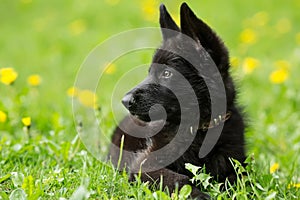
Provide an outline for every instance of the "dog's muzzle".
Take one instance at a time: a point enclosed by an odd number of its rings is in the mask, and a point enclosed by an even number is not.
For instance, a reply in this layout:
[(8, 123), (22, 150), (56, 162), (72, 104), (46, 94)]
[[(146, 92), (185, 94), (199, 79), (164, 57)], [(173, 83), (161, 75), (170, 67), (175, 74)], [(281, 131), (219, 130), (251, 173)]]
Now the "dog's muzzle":
[(133, 95), (131, 94), (127, 94), (123, 97), (122, 102), (122, 103), (129, 111), (129, 109), (132, 105), (134, 101)]

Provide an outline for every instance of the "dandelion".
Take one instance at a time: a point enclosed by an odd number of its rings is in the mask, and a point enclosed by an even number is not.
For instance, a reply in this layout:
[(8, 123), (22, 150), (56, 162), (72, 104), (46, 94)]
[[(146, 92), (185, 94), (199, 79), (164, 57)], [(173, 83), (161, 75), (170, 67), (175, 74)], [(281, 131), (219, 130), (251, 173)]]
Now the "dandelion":
[(296, 42), (299, 46), (300, 45), (300, 32), (296, 34)]
[(244, 23), (243, 21), (245, 27), (262, 27), (266, 25), (268, 23), (269, 19), (269, 15), (268, 13), (264, 11), (261, 11), (256, 13), (250, 18), (248, 18), (244, 20)]
[(243, 30), (240, 35), (240, 39), (242, 43), (249, 44), (254, 44), (257, 40), (257, 33), (253, 30), (248, 28), (244, 30)]
[(270, 168), (270, 170), (269, 170), (271, 174), (278, 170), (279, 168), (279, 163), (277, 163), (275, 162)]
[(142, 3), (142, 10), (144, 14), (146, 20), (151, 21), (152, 21), (156, 20), (157, 16), (157, 12), (158, 2), (157, 0), (143, 0)]
[(256, 25), (261, 26), (265, 26), (269, 20), (269, 16), (267, 12), (263, 11), (256, 13), (253, 17), (253, 21)]
[(2, 123), (6, 122), (7, 118), (7, 117), (6, 113), (0, 110), (0, 123)]
[(86, 30), (86, 24), (84, 20), (80, 19), (76, 20), (70, 23), (69, 25), (69, 29), (72, 35), (78, 35), (82, 33)]
[(243, 70), (245, 73), (246, 74), (251, 74), (254, 70), (256, 68), (260, 65), (259, 59), (258, 61), (257, 59), (250, 57), (248, 57), (244, 59), (242, 66)]
[(269, 19), (269, 15), (268, 13), (264, 11), (261, 11), (256, 13), (250, 18), (248, 18), (243, 21), (244, 26), (247, 27), (259, 28), (264, 26), (268, 23)]
[(12, 68), (4, 68), (0, 69), (0, 81), (5, 84), (8, 85), (9, 85), (13, 84), (18, 76), (17, 72)]
[(290, 23), (289, 19), (285, 18), (280, 19), (277, 23), (275, 29), (276, 27), (277, 32), (278, 32), (282, 34), (289, 32), (291, 29), (291, 21)]
[(39, 75), (35, 74), (36, 75), (32, 75), (28, 77), (27, 81), (29, 85), (34, 86), (39, 86), (41, 82), (41, 77)]
[(87, 107), (92, 108), (97, 108), (97, 97), (95, 93), (89, 90), (83, 90), (78, 93), (78, 99), (81, 104)]
[(271, 73), (269, 78), (272, 83), (277, 84), (283, 83), (288, 78), (289, 74), (290, 63), (288, 61), (284, 60), (279, 60), (274, 63), (274, 64), (277, 69), (278, 70), (275, 70)]
[(79, 91), (79, 89), (75, 87), (70, 87), (67, 91), (67, 95), (70, 97), (76, 97), (78, 95)]
[(116, 71), (116, 67), (115, 64), (109, 63), (111, 64), (107, 64), (106, 66), (105, 73), (108, 74), (112, 74)]
[(274, 63), (274, 64), (277, 68), (288, 69), (290, 68), (290, 63), (288, 61), (284, 60), (279, 60)]
[(23, 117), (25, 118), (21, 118), (23, 119), (21, 120), (24, 126), (26, 127), (30, 127), (31, 125), (31, 118), (29, 117)]
[(231, 57), (230, 59), (230, 63), (232, 67), (238, 67), (239, 66), (239, 62), (240, 62), (238, 58), (236, 57)]
[(287, 69), (281, 68), (276, 70), (275, 70), (270, 74), (269, 78), (271, 82), (275, 84), (279, 84), (285, 82), (287, 79), (289, 75), (289, 73)]
[(288, 185), (288, 189), (293, 188), (300, 188), (300, 183), (292, 183)]

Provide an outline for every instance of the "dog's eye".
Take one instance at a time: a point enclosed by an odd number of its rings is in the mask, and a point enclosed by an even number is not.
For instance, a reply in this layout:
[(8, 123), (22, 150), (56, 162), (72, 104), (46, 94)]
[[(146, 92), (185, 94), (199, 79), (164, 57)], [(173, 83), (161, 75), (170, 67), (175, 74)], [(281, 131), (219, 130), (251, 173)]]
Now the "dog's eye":
[(164, 70), (162, 73), (162, 78), (170, 78), (172, 76), (172, 72), (168, 70)]

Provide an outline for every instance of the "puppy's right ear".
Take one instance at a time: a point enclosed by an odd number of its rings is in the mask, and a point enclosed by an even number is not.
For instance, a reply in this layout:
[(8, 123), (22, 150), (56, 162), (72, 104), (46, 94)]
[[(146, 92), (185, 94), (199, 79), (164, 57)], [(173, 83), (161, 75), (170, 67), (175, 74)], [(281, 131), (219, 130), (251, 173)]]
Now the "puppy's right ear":
[(187, 35), (194, 39), (197, 42), (208, 52), (215, 63), (219, 68), (222, 73), (227, 73), (229, 66), (229, 60), (228, 51), (226, 47), (223, 42), (211, 28), (203, 21), (196, 16), (186, 3), (182, 3), (180, 11), (181, 23), (181, 27), (182, 33)]
[[(176, 33), (179, 32), (180, 32), (180, 28), (179, 28), (171, 17), (166, 8), (163, 3), (162, 5), (161, 3), (160, 8), (160, 24), (163, 37), (164, 41), (165, 40), (178, 34)], [(172, 30), (174, 31), (165, 30), (168, 29)], [(175, 31), (177, 32), (174, 32)]]

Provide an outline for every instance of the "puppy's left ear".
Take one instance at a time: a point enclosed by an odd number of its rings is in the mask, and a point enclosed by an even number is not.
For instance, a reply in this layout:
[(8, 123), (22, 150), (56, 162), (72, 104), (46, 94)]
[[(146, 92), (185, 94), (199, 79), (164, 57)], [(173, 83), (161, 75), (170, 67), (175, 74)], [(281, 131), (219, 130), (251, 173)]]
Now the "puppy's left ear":
[[(180, 32), (180, 28), (179, 28), (171, 17), (169, 13), (163, 3), (162, 5), (161, 3), (160, 8), (160, 24), (163, 37), (164, 40), (175, 36)], [(167, 30), (168, 29), (170, 30)]]
[(182, 33), (188, 35), (201, 45), (210, 55), (221, 72), (221, 73), (228, 72), (229, 62), (229, 58), (227, 49), (224, 44), (221, 40), (211, 28), (201, 20), (196, 17), (196, 16), (186, 3), (182, 3), (180, 10), (181, 25), (181, 29)]

